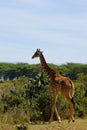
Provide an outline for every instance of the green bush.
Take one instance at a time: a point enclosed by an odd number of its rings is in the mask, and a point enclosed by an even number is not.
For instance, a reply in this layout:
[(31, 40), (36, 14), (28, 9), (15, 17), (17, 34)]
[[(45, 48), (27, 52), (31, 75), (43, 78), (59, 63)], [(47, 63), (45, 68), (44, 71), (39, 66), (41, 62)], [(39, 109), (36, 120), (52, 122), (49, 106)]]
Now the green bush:
[[(30, 122), (30, 121), (34, 122), (39, 121), (48, 121), (50, 117), (52, 104), (52, 93), (50, 92), (49, 81), (44, 73), (39, 73), (38, 75), (29, 79), (24, 76), (19, 78), (15, 80), (4, 81), (0, 83), (0, 93), (1, 91), (0, 100), (0, 114), (4, 116), (7, 116), (8, 120), (9, 120), (10, 117), (13, 122), (13, 123), (26, 122)], [(86, 111), (87, 105), (87, 83), (86, 78), (87, 80), (87, 74), (81, 73), (77, 74), (76, 75), (77, 78), (78, 79), (74, 80), (75, 86), (75, 115), (80, 117), (87, 116), (87, 109)], [(59, 95), (58, 98), (57, 102), (57, 106), (60, 116), (64, 119), (69, 117), (69, 104), (68, 102), (63, 96)], [(55, 119), (56, 119), (55, 115), (54, 118)]]

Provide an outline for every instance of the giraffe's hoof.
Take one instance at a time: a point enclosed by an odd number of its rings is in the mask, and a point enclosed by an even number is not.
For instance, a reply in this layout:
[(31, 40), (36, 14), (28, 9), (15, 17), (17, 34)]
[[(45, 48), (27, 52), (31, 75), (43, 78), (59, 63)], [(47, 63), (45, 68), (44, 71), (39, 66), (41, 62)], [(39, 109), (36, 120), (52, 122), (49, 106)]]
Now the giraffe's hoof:
[(58, 123), (61, 123), (63, 121), (59, 120)]
[(72, 121), (74, 124), (75, 120), (74, 119), (72, 120), (69, 120), (68, 123), (70, 123)]
[(74, 123), (75, 121), (73, 118), (72, 122)]

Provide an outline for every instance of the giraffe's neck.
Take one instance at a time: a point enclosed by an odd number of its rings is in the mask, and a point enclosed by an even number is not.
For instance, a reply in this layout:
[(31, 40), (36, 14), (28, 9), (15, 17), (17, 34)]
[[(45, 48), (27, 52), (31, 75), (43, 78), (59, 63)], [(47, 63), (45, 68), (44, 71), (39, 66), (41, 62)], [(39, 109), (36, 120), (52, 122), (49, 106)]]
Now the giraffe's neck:
[(40, 56), (40, 60), (42, 67), (42, 68), (48, 77), (48, 78), (52, 80), (53, 78), (54, 80), (55, 74), (56, 72), (51, 68), (48, 66), (42, 53)]

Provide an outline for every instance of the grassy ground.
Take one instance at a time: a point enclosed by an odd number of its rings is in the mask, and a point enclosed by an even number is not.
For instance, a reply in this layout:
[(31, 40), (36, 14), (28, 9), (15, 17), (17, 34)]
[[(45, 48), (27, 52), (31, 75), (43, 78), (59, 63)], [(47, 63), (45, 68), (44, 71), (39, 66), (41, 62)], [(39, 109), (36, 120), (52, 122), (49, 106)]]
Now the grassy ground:
[[(87, 130), (87, 119), (75, 119), (77, 120), (73, 123), (68, 123), (66, 120), (62, 121), (62, 123), (55, 122), (55, 121), (50, 124), (46, 122), (47, 123), (42, 124), (32, 125), (34, 124), (30, 125), (27, 124), (28, 128), (28, 130)], [(0, 123), (0, 130), (16, 130), (16, 125), (14, 125), (4, 124)]]
[(49, 124), (39, 125), (31, 125), (29, 126), (29, 130), (87, 130), (87, 119), (78, 119), (73, 123), (69, 123), (66, 121), (62, 121), (62, 123), (54, 122), (52, 122), (51, 124), (47, 123)]

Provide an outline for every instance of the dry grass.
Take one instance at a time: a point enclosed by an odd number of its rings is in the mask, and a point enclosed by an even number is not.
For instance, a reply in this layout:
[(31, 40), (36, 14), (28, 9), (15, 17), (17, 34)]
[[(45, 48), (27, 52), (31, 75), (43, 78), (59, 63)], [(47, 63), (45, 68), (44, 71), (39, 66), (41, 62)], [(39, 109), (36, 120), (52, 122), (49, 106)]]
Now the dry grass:
[[(64, 120), (63, 122), (62, 120), (62, 123), (55, 122), (55, 121), (50, 124), (49, 123), (41, 124), (34, 125), (30, 125), (26, 124), (28, 125), (28, 130), (87, 130), (87, 119), (78, 119), (73, 123), (68, 123), (68, 122)], [(0, 123), (0, 130), (16, 130), (16, 125), (13, 125)]]
[(69, 123), (66, 121), (62, 121), (62, 123), (54, 122), (52, 122), (51, 124), (47, 123), (49, 124), (39, 125), (29, 125), (28, 130), (87, 130), (87, 119), (78, 119), (73, 123)]

